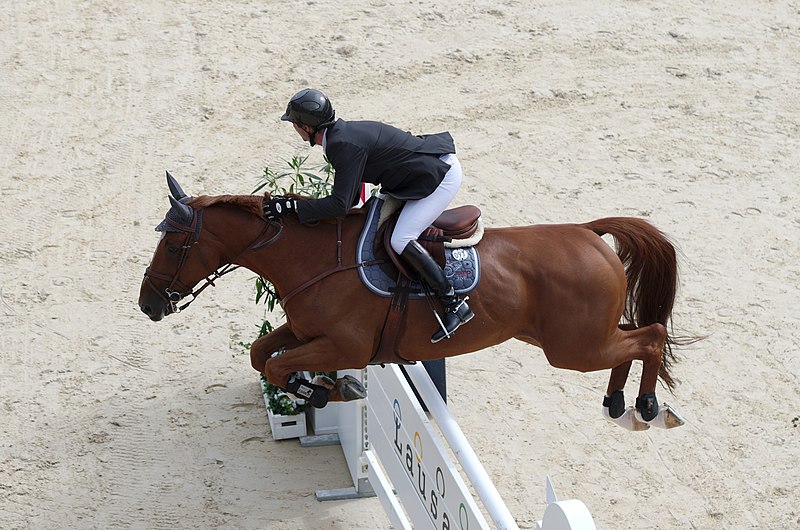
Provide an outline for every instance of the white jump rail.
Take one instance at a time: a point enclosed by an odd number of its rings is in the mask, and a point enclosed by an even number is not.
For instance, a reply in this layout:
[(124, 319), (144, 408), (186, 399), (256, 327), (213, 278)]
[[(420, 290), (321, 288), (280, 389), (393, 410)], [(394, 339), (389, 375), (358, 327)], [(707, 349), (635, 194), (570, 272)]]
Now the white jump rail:
[[(367, 388), (367, 400), (330, 404), (338, 417), (334, 442), (341, 445), (354, 486), (350, 488), (317, 491), (316, 496), (319, 501), (361, 498), (377, 495), (394, 529), (486, 529), (491, 528), (446, 449), (447, 443), (473, 487), (485, 511), (498, 529), (518, 529), (517, 524), (423, 366), (418, 363), (404, 368), (445, 440), (437, 433), (398, 365), (372, 366), (365, 370), (349, 370), (345, 372), (361, 380)], [(545, 477), (546, 505), (543, 519), (536, 523), (535, 530), (596, 530), (592, 515), (580, 500), (558, 500), (549, 477)], [(301, 445), (313, 446), (330, 444), (329, 435), (301, 437)]]
[[(441, 438), (431, 424), (398, 366), (389, 365), (383, 368), (371, 365), (367, 370), (368, 393), (367, 402), (367, 430), (369, 443), (365, 455), (369, 465), (370, 482), (395, 528), (491, 528), (487, 522), (447, 451)], [(517, 524), (423, 366), (418, 364), (405, 366), (405, 370), (473, 487), (497, 529), (518, 529)], [(548, 476), (546, 484), (548, 505), (543, 520), (536, 525), (542, 530), (595, 530), (594, 522), (586, 506), (579, 500), (558, 501)]]

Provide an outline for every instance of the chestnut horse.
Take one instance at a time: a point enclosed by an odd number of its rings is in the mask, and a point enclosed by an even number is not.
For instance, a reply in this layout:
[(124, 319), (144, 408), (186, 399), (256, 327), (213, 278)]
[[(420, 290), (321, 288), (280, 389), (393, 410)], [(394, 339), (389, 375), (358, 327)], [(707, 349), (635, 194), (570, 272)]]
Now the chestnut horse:
[[(677, 284), (676, 251), (667, 238), (649, 223), (641, 219), (617, 217), (583, 223), (487, 228), (477, 246), (481, 257), (481, 280), (468, 299), (476, 317), (451, 337), (432, 345), (430, 335), (438, 327), (426, 300), (409, 300), (406, 309), (407, 329), (398, 339), (396, 352), (407, 361), (433, 360), (481, 350), (514, 338), (541, 348), (552, 366), (581, 372), (611, 369), (603, 410), (606, 418), (630, 430), (645, 430), (651, 425), (667, 428), (683, 424), (683, 419), (667, 404), (658, 405), (655, 394), (658, 376), (671, 389), (675, 386), (669, 371), (675, 339), (668, 334)], [(235, 195), (188, 197), (168, 173), (172, 207), (157, 230), (164, 231), (141, 285), (139, 306), (153, 322), (182, 309), (178, 302), (199, 292), (233, 267), (243, 266), (273, 283), (282, 304), (288, 322), (252, 343), (251, 365), (277, 386), (296, 393), (314, 391), (313, 405), (364, 397), (361, 387), (349, 377), (319, 385), (294, 377), (300, 371), (326, 372), (367, 367), (377, 350), (391, 299), (371, 293), (357, 274), (356, 245), (366, 217), (359, 208), (336, 220), (303, 226), (292, 214), (276, 222), (262, 218), (263, 196)], [(642, 376), (635, 407), (626, 407), (622, 391), (633, 360), (643, 361)], [(616, 253), (600, 236), (611, 234), (617, 245)]]

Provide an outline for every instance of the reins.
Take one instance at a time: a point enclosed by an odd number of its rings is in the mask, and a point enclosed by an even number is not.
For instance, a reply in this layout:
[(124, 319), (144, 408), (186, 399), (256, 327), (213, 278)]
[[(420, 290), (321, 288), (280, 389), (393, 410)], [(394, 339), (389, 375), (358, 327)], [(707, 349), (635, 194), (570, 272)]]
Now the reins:
[(329, 276), (339, 272), (355, 269), (362, 267), (383, 263), (383, 260), (370, 260), (361, 262), (357, 262), (351, 265), (342, 265), (342, 218), (336, 218), (337, 228), (336, 256), (337, 260), (336, 266), (313, 277), (291, 291), (285, 296), (280, 298), (281, 305), (285, 308), (291, 298), (323, 279)]
[[(190, 305), (209, 285), (215, 287), (215, 280), (241, 267), (233, 263), (243, 254), (249, 250), (256, 250), (267, 247), (273, 244), (281, 234), (283, 227), (282, 223), (264, 219), (265, 223), (260, 232), (253, 242), (240, 251), (229, 263), (220, 268), (212, 270), (200, 246), (198, 246), (200, 258), (207, 270), (211, 271), (205, 278), (205, 283), (198, 288), (191, 290), (182, 285), (177, 279), (188, 255), (189, 250), (195, 245), (199, 244), (202, 208), (195, 215), (191, 226), (182, 225), (169, 219), (166, 221), (179, 231), (186, 234), (185, 242), (181, 245), (182, 253), (175, 274), (171, 276), (154, 271), (147, 267), (144, 276), (149, 286), (165, 301), (169, 304), (170, 312), (175, 313), (180, 312)], [(152, 281), (151, 276), (171, 283), (162, 291), (158, 289)], [(271, 226), (277, 228), (274, 235), (265, 241), (258, 242)], [(190, 300), (180, 306), (176, 304), (188, 296), (192, 296)], [(194, 236), (194, 244), (189, 244), (191, 236)]]
[[(200, 257), (206, 269), (210, 271), (205, 278), (205, 283), (193, 290), (185, 287), (177, 279), (192, 247), (199, 244), (202, 208), (195, 215), (191, 226), (180, 224), (168, 219), (169, 224), (187, 236), (181, 248), (183, 251), (175, 274), (171, 276), (147, 268), (144, 275), (148, 284), (169, 306), (170, 312), (177, 313), (189, 306), (209, 285), (215, 287), (215, 281), (225, 275), (241, 267), (232, 263), (248, 250), (258, 250), (272, 245), (282, 233), (283, 227), (282, 222), (264, 219), (265, 225), (254, 241), (243, 249), (226, 265), (216, 270), (212, 270), (203, 254), (202, 247), (198, 246)], [(336, 266), (313, 277), (292, 290), (286, 296), (278, 297), (283, 307), (298, 294), (327, 277), (340, 272), (383, 263), (384, 260), (375, 259), (347, 265), (342, 264), (342, 219), (337, 217)], [(152, 281), (151, 276), (170, 283), (165, 289), (159, 290)], [(263, 241), (260, 241), (270, 227), (277, 227), (275, 234)], [(190, 300), (181, 305), (177, 303), (191, 295)], [(194, 242), (189, 241), (194, 235)]]

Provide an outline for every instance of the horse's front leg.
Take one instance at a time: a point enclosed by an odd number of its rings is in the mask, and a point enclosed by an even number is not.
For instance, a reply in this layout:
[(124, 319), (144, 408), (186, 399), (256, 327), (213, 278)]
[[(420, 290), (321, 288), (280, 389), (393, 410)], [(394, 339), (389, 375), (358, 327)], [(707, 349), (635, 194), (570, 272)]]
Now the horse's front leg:
[(266, 363), (272, 354), (283, 349), (289, 350), (300, 345), (301, 343), (290, 329), (288, 323), (282, 325), (271, 332), (257, 339), (252, 345), (250, 351), (251, 363), (254, 369), (260, 372), (264, 372)]
[(364, 398), (366, 394), (364, 387), (355, 378), (348, 376), (339, 379), (332, 384), (317, 380), (311, 382), (298, 376), (296, 372), (329, 372), (347, 369), (359, 369), (365, 367), (369, 359), (341, 351), (329, 337), (319, 337), (288, 350), (281, 355), (267, 359), (263, 373), (269, 382), (289, 392), (307, 400), (314, 406), (318, 408), (324, 407), (329, 401), (347, 401)]

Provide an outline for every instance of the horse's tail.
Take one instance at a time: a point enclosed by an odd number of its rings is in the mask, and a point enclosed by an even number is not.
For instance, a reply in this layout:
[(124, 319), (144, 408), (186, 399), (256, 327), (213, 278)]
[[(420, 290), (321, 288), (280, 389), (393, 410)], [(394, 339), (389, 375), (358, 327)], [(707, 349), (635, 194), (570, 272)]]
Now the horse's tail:
[(617, 254), (625, 269), (627, 281), (625, 306), (623, 316), (626, 321), (638, 327), (659, 323), (667, 327), (667, 335), (664, 347), (659, 376), (671, 391), (676, 384), (670, 374), (670, 367), (676, 359), (672, 351), (672, 346), (685, 344), (692, 341), (676, 339), (672, 332), (671, 318), (678, 284), (678, 272), (676, 250), (674, 246), (664, 234), (644, 219), (615, 217), (596, 220), (583, 225), (600, 235), (610, 234), (616, 242)]

